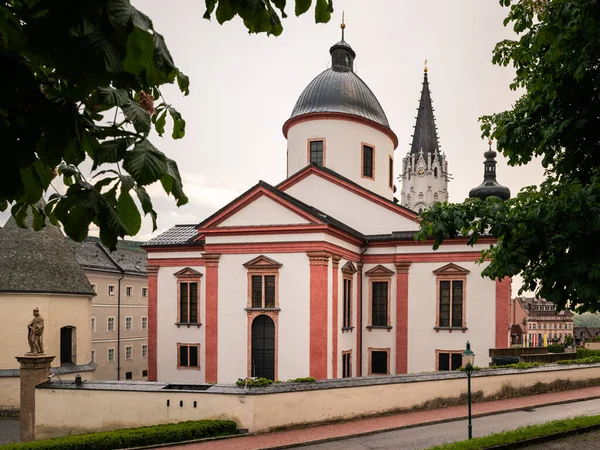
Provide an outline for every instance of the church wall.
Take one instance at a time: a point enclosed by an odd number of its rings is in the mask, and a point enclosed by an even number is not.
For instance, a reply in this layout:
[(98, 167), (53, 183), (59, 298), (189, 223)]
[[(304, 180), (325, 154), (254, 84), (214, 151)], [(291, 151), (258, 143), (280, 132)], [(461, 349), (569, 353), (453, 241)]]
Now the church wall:
[[(157, 379), (163, 381), (179, 381), (200, 382), (204, 381), (205, 361), (205, 326), (176, 326), (177, 318), (177, 288), (177, 279), (174, 274), (188, 266), (183, 265), (174, 267), (160, 267), (158, 274), (157, 335)], [(201, 370), (177, 369), (177, 343), (200, 344), (199, 359)], [(205, 324), (206, 312), (205, 266), (189, 266), (204, 275), (200, 280), (199, 297), (199, 311), (201, 324)]]
[(471, 341), (471, 347), (476, 354), (476, 366), (487, 366), (489, 362), (488, 349), (495, 347), (495, 307), (496, 285), (494, 281), (481, 277), (480, 273), (485, 266), (473, 262), (457, 261), (456, 264), (470, 271), (466, 280), (466, 299), (465, 304), (467, 329), (464, 333), (455, 329), (452, 333), (443, 329), (438, 332), (434, 329), (436, 323), (437, 297), (436, 275), (432, 272), (448, 263), (412, 263), (409, 272), (409, 292), (408, 369), (409, 373), (431, 371), (436, 369), (436, 350), (464, 351), (467, 339)]
[(305, 224), (310, 223), (292, 211), (264, 196), (262, 196), (251, 203), (247, 206), (238, 211), (232, 216), (226, 219), (218, 225), (219, 227), (238, 226), (266, 225)]
[(26, 354), (29, 350), (27, 337), (28, 333), (27, 325), (33, 318), (33, 309), (38, 307), (44, 320), (44, 327), (43, 340), (44, 350), (47, 355), (57, 355), (51, 367), (60, 367), (60, 328), (66, 326), (76, 326), (76, 344), (75, 363), (81, 365), (89, 363), (91, 359), (91, 297), (71, 295), (23, 294), (0, 293), (0, 340), (2, 347), (0, 354), (0, 369), (14, 369), (20, 367), (14, 356)]
[(390, 299), (388, 312), (391, 329), (366, 329), (370, 324), (369, 316), (370, 306), (370, 289), (369, 276), (364, 274), (379, 264), (364, 264), (363, 268), (362, 289), (362, 323), (363, 327), (362, 336), (362, 375), (366, 377), (369, 373), (369, 348), (378, 349), (389, 349), (389, 373), (392, 374), (396, 373), (396, 308), (397, 301), (396, 296), (396, 284), (397, 280), (396, 271), (394, 264), (380, 264), (384, 267), (392, 271), (393, 274), (389, 280), (389, 291)]
[[(265, 253), (264, 255), (282, 264), (279, 270), (279, 311), (276, 328), (278, 379), (284, 380), (292, 378), (309, 376), (309, 323), (310, 319), (309, 298), (309, 261), (305, 253)], [(228, 383), (247, 376), (249, 352), (249, 327), (248, 314), (245, 310), (248, 302), (248, 270), (242, 265), (260, 254), (239, 254), (235, 255), (222, 255), (219, 262), (219, 330), (218, 353), (218, 381)]]
[[(372, 127), (352, 121), (338, 120), (311, 120), (296, 124), (289, 129), (287, 137), (288, 143), (288, 177), (309, 164), (308, 147), (308, 139), (323, 138), (325, 147), (324, 156), (324, 166), (333, 170), (370, 190), (391, 200), (394, 194), (388, 184), (389, 158), (394, 158), (394, 144), (388, 136)], [(361, 164), (362, 143), (373, 146), (375, 150), (374, 180), (361, 177)]]
[(287, 193), (329, 214), (336, 219), (366, 234), (386, 234), (394, 230), (418, 230), (418, 224), (411, 220), (397, 213), (360, 196), (340, 186), (334, 184), (316, 175), (312, 175), (287, 188)]

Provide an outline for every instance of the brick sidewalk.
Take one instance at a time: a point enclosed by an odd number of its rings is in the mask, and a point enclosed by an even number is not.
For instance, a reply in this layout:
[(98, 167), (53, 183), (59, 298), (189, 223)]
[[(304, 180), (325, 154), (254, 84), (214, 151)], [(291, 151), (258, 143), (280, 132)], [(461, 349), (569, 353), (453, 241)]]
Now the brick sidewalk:
[[(211, 441), (170, 446), (169, 449), (192, 450), (254, 450), (289, 446), (339, 438), (343, 438), (420, 425), (465, 418), (467, 414), (467, 405), (439, 409), (353, 420), (327, 425), (319, 425), (298, 429), (215, 440)], [(558, 403), (563, 403), (600, 398), (600, 386), (553, 393), (543, 394), (473, 404), (472, 415), (486, 415)]]

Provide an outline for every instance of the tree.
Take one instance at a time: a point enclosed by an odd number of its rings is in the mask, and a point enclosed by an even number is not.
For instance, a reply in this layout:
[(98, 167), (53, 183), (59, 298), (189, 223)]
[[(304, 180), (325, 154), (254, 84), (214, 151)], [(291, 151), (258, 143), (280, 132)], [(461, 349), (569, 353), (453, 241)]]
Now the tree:
[(418, 239), (433, 239), (435, 249), (448, 237), (469, 236), (468, 245), (474, 245), (482, 235), (491, 235), (498, 241), (482, 252), (481, 261), (490, 261), (481, 274), (493, 279), (521, 274), (524, 283), (519, 292), (530, 290), (556, 304), (558, 309), (570, 308), (579, 312), (600, 310), (600, 254), (596, 251), (600, 244), (600, 129), (598, 122), (600, 115), (600, 2), (593, 0), (501, 0), (500, 4), (510, 9), (504, 25), (511, 24), (519, 39), (498, 42), (493, 53), (493, 63), (505, 66), (512, 63), (517, 72), (510, 89), (524, 88), (525, 92), (510, 110), (481, 118), (483, 136), (495, 139), (499, 151), (507, 158), (509, 165), (527, 164), (536, 156), (540, 157), (545, 171), (545, 179), (540, 186), (530, 186), (521, 190), (516, 197), (504, 202), (497, 198), (469, 199), (461, 204), (437, 204), (423, 214)]
[[(162, 137), (169, 116), (174, 140), (184, 137), (186, 123), (180, 114), (161, 94), (161, 86), (176, 83), (184, 95), (189, 94), (189, 78), (177, 68), (162, 37), (154, 28), (151, 19), (132, 6), (129, 0), (3, 0), (0, 5), (0, 140), (3, 157), (3, 172), (0, 181), (0, 212), (9, 208), (18, 225), (25, 227), (30, 213), (33, 229), (40, 230), (48, 221), (56, 225), (62, 224), (67, 235), (79, 242), (85, 238), (92, 223), (99, 227), (101, 241), (113, 250), (118, 238), (138, 233), (142, 222), (141, 212), (150, 216), (155, 231), (157, 215), (145, 187), (160, 180), (165, 192), (173, 196), (179, 207), (187, 202), (177, 164), (152, 144), (148, 138), (152, 127)], [(209, 19), (214, 11), (219, 24), (239, 15), (250, 32), (279, 35), (283, 29), (276, 7), (285, 18), (286, 0), (205, 0), (207, 9), (204, 17)], [(317, 0), (315, 10), (316, 22), (328, 22), (332, 10), (331, 1)], [(311, 7), (311, 0), (296, 0), (295, 11), (298, 16)], [(47, 203), (39, 202), (49, 189), (54, 190)], [(64, 193), (53, 184), (62, 181), (67, 187)], [(85, 160), (91, 167), (91, 174), (84, 174)]]

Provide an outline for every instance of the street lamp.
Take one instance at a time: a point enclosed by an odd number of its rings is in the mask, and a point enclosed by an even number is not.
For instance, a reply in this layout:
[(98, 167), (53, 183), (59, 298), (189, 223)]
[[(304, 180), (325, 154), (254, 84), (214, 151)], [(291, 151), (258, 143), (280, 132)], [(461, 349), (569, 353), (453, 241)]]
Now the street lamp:
[(472, 416), (471, 411), (471, 376), (473, 372), (474, 363), (475, 355), (470, 346), (470, 342), (467, 341), (465, 350), (462, 354), (463, 359), (462, 364), (465, 370), (468, 380), (468, 438), (472, 440), (472, 424), (471, 420)]

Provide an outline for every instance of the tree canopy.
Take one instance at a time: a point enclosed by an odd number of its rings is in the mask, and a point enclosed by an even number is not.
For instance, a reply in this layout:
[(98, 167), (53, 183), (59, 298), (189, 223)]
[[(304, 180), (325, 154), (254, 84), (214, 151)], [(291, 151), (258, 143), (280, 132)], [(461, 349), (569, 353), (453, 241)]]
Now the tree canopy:
[[(185, 96), (189, 93), (189, 79), (175, 64), (162, 35), (156, 31), (150, 18), (131, 5), (129, 0), (3, 0), (0, 4), (0, 136), (3, 159), (3, 175), (0, 179), (0, 212), (9, 208), (18, 225), (26, 227), (28, 214), (34, 229), (39, 230), (48, 222), (62, 225), (67, 235), (79, 242), (85, 238), (92, 223), (99, 227), (101, 241), (113, 250), (118, 238), (135, 235), (141, 228), (142, 214), (150, 216), (155, 231), (157, 215), (146, 187), (159, 180), (165, 192), (173, 196), (179, 207), (187, 202), (177, 164), (151, 143), (148, 137), (152, 128), (161, 136), (169, 132), (173, 139), (184, 138), (186, 122), (176, 108), (162, 96), (161, 87), (166, 84), (176, 84)], [(283, 29), (280, 19), (285, 17), (286, 0), (205, 0), (207, 20), (214, 13), (219, 24), (240, 15), (249, 32), (279, 35)], [(316, 0), (315, 17), (316, 22), (328, 22), (332, 9), (331, 0)], [(295, 0), (295, 13), (300, 16), (311, 8), (311, 0)], [(46, 203), (41, 201), (49, 190), (53, 192)], [(91, 174), (84, 171), (86, 160), (91, 167)], [(56, 183), (64, 183), (67, 189), (57, 189)]]
[(525, 92), (510, 110), (480, 118), (483, 135), (496, 140), (498, 150), (507, 158), (509, 166), (526, 164), (538, 156), (545, 170), (545, 178), (541, 185), (525, 187), (513, 198), (504, 202), (497, 198), (469, 199), (460, 204), (436, 204), (423, 213), (418, 239), (433, 239), (435, 249), (447, 238), (469, 236), (469, 245), (475, 244), (482, 235), (491, 235), (498, 241), (483, 251), (481, 261), (490, 261), (481, 274), (493, 279), (521, 275), (525, 281), (519, 292), (530, 290), (557, 305), (558, 309), (570, 308), (582, 312), (600, 309), (600, 208), (600, 2), (596, 0), (501, 0), (499, 4), (510, 9), (504, 24), (513, 27), (519, 39), (499, 41), (493, 52), (493, 63), (505, 66), (512, 64), (517, 72), (510, 89), (524, 88)]

